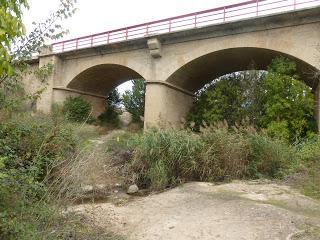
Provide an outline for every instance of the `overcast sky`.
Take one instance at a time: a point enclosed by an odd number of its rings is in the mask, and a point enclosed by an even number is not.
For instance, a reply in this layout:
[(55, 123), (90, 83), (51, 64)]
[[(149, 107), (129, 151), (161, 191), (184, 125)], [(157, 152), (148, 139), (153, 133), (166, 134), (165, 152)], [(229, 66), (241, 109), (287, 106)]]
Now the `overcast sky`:
[[(70, 33), (66, 38), (71, 38), (96, 33), (146, 22), (198, 11), (213, 8), (224, 5), (246, 1), (244, 0), (162, 0), (158, 1), (146, 0), (117, 0), (113, 1), (107, 0), (77, 0), (77, 11), (74, 16), (63, 23), (64, 26), (69, 29)], [(27, 29), (31, 27), (32, 21), (40, 21), (46, 18), (50, 12), (57, 8), (60, 0), (29, 0), (30, 9), (24, 14), (24, 18)]]

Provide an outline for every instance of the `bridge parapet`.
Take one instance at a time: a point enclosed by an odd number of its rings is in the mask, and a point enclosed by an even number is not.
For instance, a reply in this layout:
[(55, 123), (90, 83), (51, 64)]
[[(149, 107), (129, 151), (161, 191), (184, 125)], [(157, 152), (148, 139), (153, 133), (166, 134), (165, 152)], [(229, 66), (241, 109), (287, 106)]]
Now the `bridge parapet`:
[(188, 29), (199, 28), (206, 26), (219, 24), (227, 22), (233, 22), (243, 19), (264, 16), (272, 14), (298, 10), (308, 7), (316, 6), (320, 5), (320, 0), (251, 0), (240, 3), (188, 14), (132, 26), (86, 36), (59, 42), (52, 44), (52, 50), (54, 53), (58, 53), (80, 49), (87, 48), (135, 39), (155, 36), (161, 34), (175, 32)]

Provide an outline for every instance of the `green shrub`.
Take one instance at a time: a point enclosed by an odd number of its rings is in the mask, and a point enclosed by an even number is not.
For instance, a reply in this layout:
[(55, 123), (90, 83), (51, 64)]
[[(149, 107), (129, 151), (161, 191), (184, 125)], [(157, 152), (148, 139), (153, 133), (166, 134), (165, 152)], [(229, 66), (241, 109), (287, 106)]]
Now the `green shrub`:
[(67, 119), (71, 121), (78, 122), (84, 122), (88, 120), (91, 113), (92, 108), (90, 104), (80, 96), (76, 96), (78, 97), (69, 97), (64, 101), (63, 106), (63, 111), (65, 114)]
[(211, 128), (203, 130), (201, 134), (201, 139), (203, 143), (203, 149), (199, 154), (200, 156), (197, 169), (200, 181), (219, 181), (227, 179), (241, 178), (244, 177), (245, 170), (248, 162), (248, 156), (250, 152), (250, 146), (244, 135), (238, 132), (232, 132), (225, 128), (209, 129)]
[(43, 181), (52, 167), (69, 156), (74, 153), (76, 145), (73, 132), (63, 123), (58, 123), (49, 117), (40, 115), (34, 117), (27, 114), (20, 114), (0, 123), (0, 235), (7, 239), (32, 239), (42, 229), (36, 229), (35, 220), (46, 213), (35, 208), (40, 199), (45, 199), (45, 195), (47, 190)]
[(266, 71), (250, 71), (238, 72), (226, 75), (214, 80), (198, 91), (194, 100), (194, 104), (187, 115), (187, 126), (191, 126), (193, 130), (197, 131), (206, 124), (212, 125), (220, 121), (226, 120), (230, 126), (236, 125), (246, 119), (258, 129), (267, 129), (268, 134), (271, 136), (284, 139), (291, 142), (299, 141), (316, 131), (316, 123), (314, 115), (314, 95), (311, 88), (305, 84), (297, 74), (296, 63), (284, 57), (276, 57), (271, 63)]
[(295, 161), (294, 150), (288, 143), (281, 140), (271, 138), (265, 134), (260, 133), (258, 134), (252, 134), (248, 135), (248, 138), (250, 146), (250, 153), (248, 159), (247, 176), (251, 178), (276, 178), (283, 177), (287, 173), (290, 166)]
[(298, 187), (302, 188), (305, 194), (316, 198), (320, 199), (320, 173), (319, 175), (320, 169), (320, 140), (319, 135), (315, 137), (307, 140), (301, 143), (297, 147), (297, 155), (299, 160), (299, 164), (296, 167), (295, 171), (299, 173), (303, 176), (298, 182)]
[(171, 186), (188, 179), (193, 179), (192, 173), (197, 166), (196, 155), (202, 150), (199, 136), (195, 134), (184, 131), (177, 131), (169, 129), (161, 131), (157, 130), (148, 131), (141, 135), (137, 135), (129, 140), (129, 145), (134, 151), (134, 156), (132, 164), (132, 171), (137, 177), (137, 181), (141, 187), (150, 187), (153, 189), (162, 189)]
[[(263, 133), (250, 133), (240, 129), (235, 129), (207, 127), (197, 134), (189, 131), (182, 131), (170, 129), (166, 130), (155, 130), (147, 131), (143, 134), (137, 134), (127, 140), (127, 147), (133, 152), (133, 156), (131, 164), (131, 174), (136, 177), (136, 182), (142, 187), (154, 189), (161, 189), (172, 186), (184, 181), (220, 181), (243, 178), (258, 178), (262, 177), (267, 178), (281, 177), (289, 171), (290, 165), (295, 161), (293, 148), (285, 142), (268, 137)], [(124, 146), (123, 139), (120, 144)]]
[(116, 108), (112, 106), (108, 106), (105, 112), (98, 116), (99, 124), (103, 126), (108, 126), (115, 128), (119, 128), (121, 124), (120, 123), (119, 113), (117, 109)]

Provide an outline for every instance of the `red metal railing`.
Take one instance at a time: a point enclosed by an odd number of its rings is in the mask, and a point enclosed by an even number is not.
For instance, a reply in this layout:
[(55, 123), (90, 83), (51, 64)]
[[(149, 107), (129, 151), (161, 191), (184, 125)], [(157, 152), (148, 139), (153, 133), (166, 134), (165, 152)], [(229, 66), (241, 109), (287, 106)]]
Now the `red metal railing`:
[(236, 21), (241, 19), (289, 11), (320, 5), (320, 0), (252, 0), (240, 3), (216, 8), (208, 10), (155, 21), (114, 30), (59, 42), (52, 44), (52, 50), (56, 53), (75, 50), (85, 48), (117, 42), (146, 37), (147, 36), (173, 32), (216, 24), (227, 22)]

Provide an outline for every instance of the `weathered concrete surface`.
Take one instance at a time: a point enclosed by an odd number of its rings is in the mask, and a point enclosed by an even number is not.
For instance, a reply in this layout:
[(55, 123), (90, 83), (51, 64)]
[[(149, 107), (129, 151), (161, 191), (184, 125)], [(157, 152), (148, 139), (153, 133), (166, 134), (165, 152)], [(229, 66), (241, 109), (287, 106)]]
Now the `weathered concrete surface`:
[(53, 99), (55, 99), (55, 103), (60, 104), (61, 104), (69, 97), (76, 97), (80, 96), (87, 101), (92, 104), (91, 115), (91, 116), (96, 117), (98, 117), (101, 113), (105, 111), (107, 106), (107, 101), (106, 97), (101, 95), (95, 94), (91, 94), (88, 92), (77, 91), (72, 89), (55, 87), (54, 89), (53, 87)]
[(144, 128), (159, 127), (178, 127), (183, 124), (183, 119), (188, 112), (193, 102), (192, 93), (184, 92), (178, 89), (175, 89), (169, 85), (152, 83), (146, 85), (145, 111), (145, 117)]
[[(147, 99), (145, 108), (147, 113), (145, 117), (146, 126), (156, 125), (165, 121), (178, 126), (182, 116), (184, 116), (191, 104), (188, 97), (182, 96), (187, 92), (194, 92), (213, 79), (222, 75), (236, 71), (247, 70), (253, 62), (260, 69), (266, 69), (274, 57), (282, 55), (296, 61), (299, 72), (308, 85), (315, 90), (318, 85), (318, 79), (311, 78), (311, 72), (320, 68), (320, 51), (318, 47), (320, 43), (320, 6), (314, 8), (249, 19), (165, 34), (144, 38), (57, 54), (45, 54), (40, 56), (39, 65), (42, 66), (46, 63), (51, 62), (55, 64), (54, 74), (47, 81), (47, 89), (43, 94), (37, 105), (38, 110), (48, 112), (52, 103), (61, 101), (64, 97), (60, 94), (53, 94), (54, 88), (63, 87), (98, 95), (106, 94), (118, 85), (126, 81), (136, 78), (143, 78), (148, 82)], [(160, 51), (156, 59), (152, 55), (152, 50)], [(162, 90), (169, 86), (170, 90)], [(172, 89), (178, 90), (173, 94)], [(148, 41), (151, 45), (149, 50)]]
[(320, 202), (311, 199), (303, 196), (286, 186), (282, 186), (270, 183), (256, 182), (240, 182), (218, 185), (197, 182), (185, 184), (177, 188), (161, 193), (145, 197), (137, 198), (125, 205), (117, 206), (110, 203), (85, 204), (72, 207), (72, 211), (76, 211), (87, 215), (98, 225), (112, 230), (116, 233), (123, 235), (125, 239), (138, 240), (192, 240), (196, 239), (207, 240), (271, 240), (283, 240), (304, 239), (313, 240), (320, 239)]

